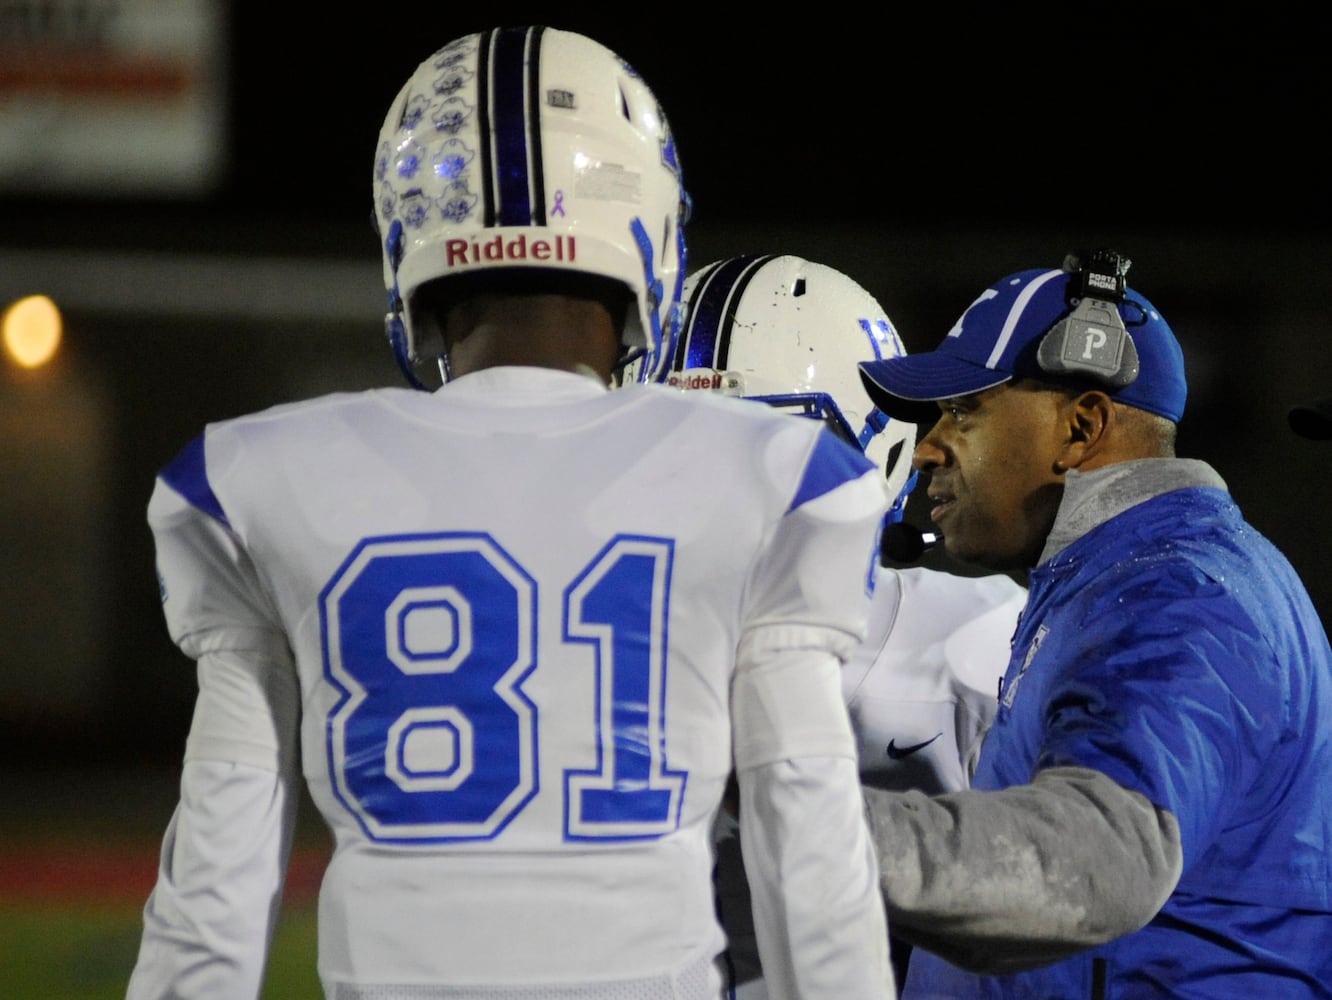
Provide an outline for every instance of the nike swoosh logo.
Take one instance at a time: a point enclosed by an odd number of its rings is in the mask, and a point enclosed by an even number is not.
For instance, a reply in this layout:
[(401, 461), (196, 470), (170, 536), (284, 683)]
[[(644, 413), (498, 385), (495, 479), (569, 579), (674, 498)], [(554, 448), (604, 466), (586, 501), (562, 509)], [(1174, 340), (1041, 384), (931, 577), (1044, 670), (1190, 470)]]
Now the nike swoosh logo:
[(886, 751), (889, 758), (895, 760), (900, 760), (905, 758), (929, 745), (939, 738), (943, 734), (940, 732), (928, 740), (913, 745), (902, 747), (896, 746), (895, 740), (891, 740), (887, 746)]

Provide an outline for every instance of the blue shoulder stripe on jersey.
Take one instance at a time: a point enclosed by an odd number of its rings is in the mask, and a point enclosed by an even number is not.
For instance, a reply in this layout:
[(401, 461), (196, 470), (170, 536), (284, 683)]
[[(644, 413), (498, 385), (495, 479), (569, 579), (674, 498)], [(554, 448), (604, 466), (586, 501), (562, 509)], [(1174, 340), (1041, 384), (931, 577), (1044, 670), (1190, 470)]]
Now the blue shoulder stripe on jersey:
[(863, 454), (834, 434), (831, 430), (823, 429), (819, 434), (816, 446), (806, 465), (801, 483), (789, 507), (788, 512), (835, 489), (845, 483), (859, 478), (875, 466)]
[(541, 123), (542, 106), (541, 93), (541, 80), (542, 66), (541, 55), (545, 26), (532, 27), (528, 42), (530, 70), (526, 75), (528, 91), (526, 97), (530, 178), (529, 191), (532, 225), (547, 226), (544, 169), (544, 150)]
[(177, 455), (160, 473), (160, 478), (191, 504), (228, 527), (229, 521), (208, 480), (205, 454), (204, 435), (200, 434)]

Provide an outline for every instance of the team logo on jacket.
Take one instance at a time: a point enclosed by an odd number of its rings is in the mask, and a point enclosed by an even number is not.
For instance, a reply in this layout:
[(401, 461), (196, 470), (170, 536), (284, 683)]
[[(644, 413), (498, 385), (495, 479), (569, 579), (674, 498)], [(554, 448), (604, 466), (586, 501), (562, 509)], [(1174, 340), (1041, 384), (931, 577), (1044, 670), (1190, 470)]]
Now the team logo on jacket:
[(1010, 708), (1014, 700), (1017, 689), (1030, 664), (1034, 658), (1049, 630), (1046, 626), (1040, 625), (1037, 630), (1029, 646), (1021, 667), (1011, 683), (1004, 686), (1000, 700), (1003, 707)]

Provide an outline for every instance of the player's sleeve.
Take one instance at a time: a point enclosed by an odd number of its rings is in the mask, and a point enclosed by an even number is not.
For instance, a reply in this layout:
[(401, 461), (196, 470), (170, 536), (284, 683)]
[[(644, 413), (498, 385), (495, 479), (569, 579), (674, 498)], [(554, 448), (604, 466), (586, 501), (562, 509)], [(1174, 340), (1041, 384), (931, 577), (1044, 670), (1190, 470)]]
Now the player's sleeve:
[(877, 882), (877, 867), (860, 799), (858, 774), (854, 760), (837, 756), (811, 756), (775, 761), (739, 772), (741, 853), (750, 890), (755, 932), (767, 993), (774, 1000), (802, 998), (890, 998), (896, 995), (890, 963), (887, 924)]
[(1096, 770), (1078, 767), (1057, 767), (1039, 771), (1031, 783), (998, 790), (967, 790), (931, 797), (915, 791), (895, 792), (864, 788), (893, 933), (971, 972), (997, 975), (1048, 964), (1141, 928), (1160, 910), (1178, 882), (1184, 862), (1176, 817)]
[(248, 1000), (258, 998), (280, 904), (298, 798), (291, 783), (278, 773), (249, 765), (206, 760), (187, 760), (182, 770), (180, 798), (163, 841), (156, 883), (143, 910), (144, 929), (126, 1000), (163, 1000), (186, 997), (202, 1000)]
[[(855, 743), (841, 692), (840, 665), (866, 633), (872, 574), (887, 496), (877, 472), (858, 454), (825, 432), (809, 456), (802, 479), (751, 578), (752, 612), (740, 642), (732, 691), (735, 766), (740, 792), (739, 827), (760, 956), (769, 995), (776, 1000), (799, 998), (882, 998), (895, 996), (877, 867), (860, 792)], [(808, 438), (775, 441), (770, 459), (781, 462), (786, 447), (808, 448)]]
[(202, 476), (202, 466), (191, 466), (196, 478), (159, 478), (148, 511), (157, 546), (158, 568), (169, 632), (186, 654), (197, 661), (198, 693), (187, 741), (178, 803), (163, 841), (157, 879), (144, 911), (144, 930), (127, 1000), (164, 997), (233, 998), (257, 997), (280, 903), (299, 797), (299, 686), (291, 653), (245, 549)]
[(186, 655), (196, 660), (202, 653), (221, 650), (248, 651), (261, 656), (280, 655), (287, 645), (274, 604), (239, 533), (210, 480), (205, 457), (205, 437), (199, 437), (159, 474), (148, 507), (148, 521), (154, 537), (156, 565), (163, 609), (170, 635)]

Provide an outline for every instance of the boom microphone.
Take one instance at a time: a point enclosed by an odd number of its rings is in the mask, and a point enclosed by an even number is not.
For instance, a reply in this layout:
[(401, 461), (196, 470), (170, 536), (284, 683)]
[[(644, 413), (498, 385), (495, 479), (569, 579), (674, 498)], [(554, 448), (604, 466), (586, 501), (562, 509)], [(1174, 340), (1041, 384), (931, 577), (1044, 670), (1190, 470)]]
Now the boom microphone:
[(916, 561), (929, 549), (943, 541), (943, 537), (940, 533), (924, 532), (904, 522), (899, 522), (885, 526), (881, 536), (880, 557), (881, 564), (888, 565), (893, 562), (908, 563)]

